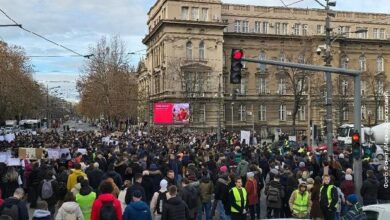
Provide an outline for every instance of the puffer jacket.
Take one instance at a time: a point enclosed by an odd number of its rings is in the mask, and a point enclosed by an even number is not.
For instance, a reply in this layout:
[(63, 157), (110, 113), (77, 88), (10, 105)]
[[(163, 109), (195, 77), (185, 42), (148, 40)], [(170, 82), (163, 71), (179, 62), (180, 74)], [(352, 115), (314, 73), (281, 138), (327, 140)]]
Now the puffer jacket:
[(60, 207), (56, 216), (55, 220), (63, 220), (67, 219), (67, 216), (73, 216), (76, 218), (73, 220), (83, 220), (83, 215), (79, 205), (78, 204), (78, 203), (71, 201), (72, 202), (67, 202), (63, 203), (61, 207)]
[(379, 183), (375, 177), (370, 177), (364, 181), (360, 191), (363, 198), (364, 203), (369, 202), (376, 202), (378, 193), (379, 185)]
[[(267, 207), (272, 208), (281, 208), (282, 206), (282, 200), (284, 197), (284, 192), (283, 187), (280, 182), (273, 180), (268, 184), (266, 185), (265, 192), (266, 197)], [(270, 187), (277, 188), (279, 191), (279, 200), (275, 202), (272, 202), (267, 199), (268, 198), (269, 190), (270, 192)]]
[(187, 205), (178, 197), (172, 197), (165, 202), (163, 206), (163, 212), (161, 218), (161, 220), (185, 220), (189, 219), (189, 211)]

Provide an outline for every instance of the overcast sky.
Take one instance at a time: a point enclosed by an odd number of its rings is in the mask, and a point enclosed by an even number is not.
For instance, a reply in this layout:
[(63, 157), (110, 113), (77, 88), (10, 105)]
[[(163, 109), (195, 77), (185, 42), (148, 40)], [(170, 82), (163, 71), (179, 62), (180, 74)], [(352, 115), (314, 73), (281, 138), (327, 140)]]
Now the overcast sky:
[[(103, 36), (120, 35), (125, 42), (129, 52), (136, 51), (145, 48), (141, 41), (145, 35), (147, 29), (146, 25), (147, 13), (150, 7), (154, 4), (155, 0), (0, 0), (0, 8), (15, 20), (26, 28), (38, 33), (54, 41), (64, 45), (82, 54), (88, 54), (88, 47), (92, 45)], [(64, 57), (60, 58), (30, 58), (36, 72), (35, 78), (39, 80), (75, 80), (78, 76), (84, 58), (76, 57)], [(16, 27), (0, 27), (0, 39), (10, 44), (18, 45), (24, 48), (27, 55), (60, 55), (69, 56), (73, 54), (59, 47), (49, 43)], [(338, 0), (336, 10), (390, 13), (390, 0)], [(283, 3), (288, 5), (298, 0), (223, 0), (223, 2), (228, 3), (283, 6)], [(319, 8), (318, 4), (313, 0), (303, 0), (292, 7)], [(130, 61), (135, 65), (143, 54), (138, 54), (130, 56)], [(8, 24), (12, 23), (0, 13), (0, 24)]]

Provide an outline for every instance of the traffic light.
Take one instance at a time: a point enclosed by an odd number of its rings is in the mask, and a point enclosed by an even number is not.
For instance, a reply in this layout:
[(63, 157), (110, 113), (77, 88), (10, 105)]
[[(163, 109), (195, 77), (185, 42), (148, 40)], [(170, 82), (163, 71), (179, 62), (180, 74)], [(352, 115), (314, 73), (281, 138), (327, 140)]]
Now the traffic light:
[(352, 154), (355, 159), (360, 159), (361, 155), (360, 137), (360, 134), (357, 132), (353, 132), (351, 138), (352, 136)]
[(230, 83), (233, 84), (240, 84), (241, 82), (241, 70), (243, 67), (241, 60), (242, 59), (244, 55), (243, 50), (239, 49), (232, 49), (231, 58), (231, 64)]

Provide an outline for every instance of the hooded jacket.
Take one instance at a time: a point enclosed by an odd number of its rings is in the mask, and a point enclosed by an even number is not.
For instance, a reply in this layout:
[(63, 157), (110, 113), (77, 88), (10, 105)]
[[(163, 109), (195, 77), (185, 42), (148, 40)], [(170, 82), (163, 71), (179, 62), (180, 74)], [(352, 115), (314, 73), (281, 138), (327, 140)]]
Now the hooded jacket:
[(377, 196), (379, 187), (379, 183), (375, 177), (370, 177), (364, 181), (360, 191), (364, 202), (373, 202), (377, 200)]
[(38, 209), (34, 211), (32, 220), (50, 220), (52, 219), (50, 215), (52, 214), (49, 212), (51, 211)]
[(168, 199), (163, 206), (163, 211), (162, 215), (161, 220), (185, 220), (189, 219), (189, 210), (186, 204), (178, 197), (173, 197), (169, 199)]
[(76, 216), (77, 220), (82, 220), (83, 218), (83, 216), (80, 207), (77, 202), (69, 201), (71, 202), (66, 202), (62, 204), (62, 205), (59, 209), (57, 214), (55, 220), (64, 220), (66, 215), (70, 215), (73, 214)]
[(67, 187), (68, 191), (71, 191), (74, 186), (75, 186), (77, 182), (77, 178), (78, 176), (82, 176), (87, 177), (87, 175), (81, 170), (73, 170), (72, 174), (69, 175), (67, 183)]
[(148, 206), (145, 202), (141, 201), (136, 201), (138, 202), (131, 202), (126, 208), (123, 217), (124, 220), (131, 220), (135, 219), (140, 220), (152, 220), (151, 213)]
[(83, 214), (84, 218), (84, 220), (89, 220), (91, 216), (91, 211), (93, 203), (96, 197), (96, 193), (94, 191), (93, 193), (91, 189), (88, 185), (88, 187), (83, 187), (79, 190), (81, 191), (76, 195), (76, 201), (79, 205)]
[(363, 220), (367, 219), (367, 217), (365, 213), (363, 212), (362, 207), (358, 202), (351, 207), (350, 208), (348, 212), (340, 219), (345, 220)]
[(200, 191), (200, 195), (201, 201), (202, 203), (206, 203), (211, 202), (211, 198), (214, 191), (214, 187), (212, 182), (211, 182), (209, 178), (205, 177), (206, 178), (203, 178), (199, 186)]
[(4, 203), (0, 210), (0, 213), (2, 213), (2, 212), (5, 207), (10, 208), (14, 205), (16, 205), (18, 206), (19, 214), (18, 213), (19, 220), (28, 220), (29, 218), (28, 210), (25, 202), (18, 199), (14, 197), (10, 197), (10, 198), (5, 199)]
[(106, 194), (102, 194), (94, 201), (91, 212), (91, 220), (98, 220), (100, 216), (100, 210), (102, 207), (104, 202), (112, 202), (115, 209), (116, 210), (117, 220), (122, 220), (122, 210), (120, 201), (116, 198), (110, 193), (104, 193)]

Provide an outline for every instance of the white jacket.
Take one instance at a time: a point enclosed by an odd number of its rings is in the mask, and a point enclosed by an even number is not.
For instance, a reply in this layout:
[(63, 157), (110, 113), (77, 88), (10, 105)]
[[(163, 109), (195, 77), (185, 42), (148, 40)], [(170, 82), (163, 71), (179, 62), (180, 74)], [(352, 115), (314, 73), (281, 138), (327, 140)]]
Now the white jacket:
[(66, 202), (62, 204), (62, 205), (59, 209), (57, 214), (55, 220), (62, 220), (69, 219), (65, 217), (69, 217), (75, 220), (83, 220), (83, 215), (79, 205), (75, 202)]

